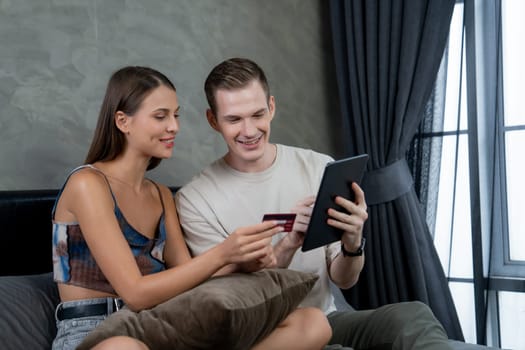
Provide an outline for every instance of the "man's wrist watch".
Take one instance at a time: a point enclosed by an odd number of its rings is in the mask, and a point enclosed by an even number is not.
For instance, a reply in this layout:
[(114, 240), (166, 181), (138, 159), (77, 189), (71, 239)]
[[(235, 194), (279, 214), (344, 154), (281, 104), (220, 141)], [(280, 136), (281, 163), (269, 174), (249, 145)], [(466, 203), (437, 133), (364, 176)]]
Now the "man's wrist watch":
[(362, 237), (361, 243), (358, 249), (354, 252), (350, 252), (345, 249), (344, 244), (341, 240), (341, 251), (344, 257), (348, 257), (348, 256), (352, 257), (359, 256), (363, 255), (366, 239), (365, 237)]

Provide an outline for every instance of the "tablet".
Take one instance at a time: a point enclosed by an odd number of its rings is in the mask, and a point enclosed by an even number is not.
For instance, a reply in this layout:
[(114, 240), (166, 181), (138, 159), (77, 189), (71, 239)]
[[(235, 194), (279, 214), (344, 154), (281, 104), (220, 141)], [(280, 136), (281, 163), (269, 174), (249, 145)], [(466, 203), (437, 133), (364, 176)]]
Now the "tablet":
[(367, 162), (369, 158), (367, 154), (360, 155), (327, 163), (325, 167), (319, 189), (317, 194), (309, 224), (305, 236), (302, 247), (302, 251), (308, 251), (323, 246), (341, 239), (342, 234), (342, 230), (329, 226), (327, 223), (328, 216), (327, 211), (330, 207), (340, 211), (341, 207), (335, 204), (334, 199), (338, 195), (354, 201), (354, 194), (351, 188), (352, 182), (360, 183), (364, 174)]

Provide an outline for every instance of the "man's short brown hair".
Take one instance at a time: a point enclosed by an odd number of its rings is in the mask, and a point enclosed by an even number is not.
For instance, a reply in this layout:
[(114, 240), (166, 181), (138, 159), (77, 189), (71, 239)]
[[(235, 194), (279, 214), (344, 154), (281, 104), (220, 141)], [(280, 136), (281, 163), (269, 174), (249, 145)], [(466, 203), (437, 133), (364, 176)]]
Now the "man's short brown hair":
[(233, 90), (242, 88), (246, 86), (254, 80), (259, 81), (265, 93), (267, 100), (269, 100), (270, 95), (269, 86), (264, 72), (261, 67), (251, 60), (244, 58), (230, 58), (215, 66), (209, 74), (205, 82), (204, 89), (209, 106), (213, 113), (216, 114), (216, 104), (215, 93), (220, 89)]

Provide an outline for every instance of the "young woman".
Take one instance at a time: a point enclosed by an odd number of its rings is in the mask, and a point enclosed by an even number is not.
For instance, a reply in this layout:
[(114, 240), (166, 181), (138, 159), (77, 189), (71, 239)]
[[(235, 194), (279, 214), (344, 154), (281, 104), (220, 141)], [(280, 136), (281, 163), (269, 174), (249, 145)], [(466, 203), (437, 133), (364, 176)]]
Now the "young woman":
[[(54, 277), (58, 285), (61, 301), (56, 311), (58, 331), (52, 349), (74, 349), (108, 314), (116, 311), (124, 305), (135, 311), (150, 308), (198, 285), (228, 264), (247, 262), (267, 257), (270, 238), (283, 229), (272, 222), (264, 222), (252, 228), (239, 228), (227, 240), (192, 260), (183, 238), (170, 189), (146, 178), (145, 173), (159, 164), (161, 160), (171, 156), (179, 126), (178, 119), (180, 110), (175, 87), (162, 73), (147, 67), (125, 67), (115, 72), (109, 80), (92, 143), (84, 165), (73, 170), (67, 178), (53, 210), (53, 245)], [(296, 349), (321, 349), (329, 340), (331, 331), (325, 316), (319, 309), (302, 308), (294, 311), (266, 338), (254, 346), (254, 350), (279, 348)], [(120, 336), (111, 338), (97, 345), (96, 349), (147, 349), (146, 345), (135, 339)]]

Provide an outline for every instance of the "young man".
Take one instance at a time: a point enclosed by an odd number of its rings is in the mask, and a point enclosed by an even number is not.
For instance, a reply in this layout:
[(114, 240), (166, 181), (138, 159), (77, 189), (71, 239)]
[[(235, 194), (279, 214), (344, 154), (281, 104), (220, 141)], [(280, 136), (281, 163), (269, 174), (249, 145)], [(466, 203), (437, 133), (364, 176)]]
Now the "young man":
[(342, 208), (342, 212), (330, 208), (328, 224), (344, 231), (341, 241), (306, 252), (300, 250), (324, 167), (332, 158), (314, 151), (270, 143), (270, 126), (275, 114), (275, 98), (271, 96), (265, 74), (255, 62), (246, 59), (232, 58), (221, 63), (212, 70), (205, 82), (205, 92), (210, 107), (206, 112), (209, 125), (222, 135), (228, 147), (228, 153), (207, 167), (189, 183), (177, 192), (176, 201), (179, 218), (192, 254), (197, 255), (221, 242), (237, 229), (256, 233), (254, 225), (260, 222), (265, 213), (297, 213), (292, 232), (277, 234), (268, 245), (266, 257), (243, 265), (229, 265), (220, 270), (223, 274), (239, 271), (249, 272), (268, 267), (280, 267), (316, 273), (321, 277), (300, 306), (314, 306), (322, 309), (329, 319), (333, 332), (331, 343), (354, 348), (417, 349), (450, 349), (444, 329), (427, 306), (419, 302), (400, 303), (365, 311), (336, 311), (333, 297), (330, 291), (330, 279), (340, 288), (350, 288), (356, 283), (364, 264), (363, 245), (363, 226), (368, 216), (364, 192), (357, 184), (351, 185), (356, 197), (353, 202), (339, 195), (334, 201)]

